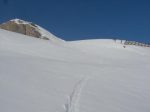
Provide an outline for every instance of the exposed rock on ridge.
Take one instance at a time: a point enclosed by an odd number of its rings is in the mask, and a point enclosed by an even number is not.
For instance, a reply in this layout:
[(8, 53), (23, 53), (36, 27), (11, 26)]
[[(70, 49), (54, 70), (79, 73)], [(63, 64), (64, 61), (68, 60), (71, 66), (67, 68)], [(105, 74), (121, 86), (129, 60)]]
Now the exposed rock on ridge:
[(22, 20), (18, 19), (14, 19), (12, 20), (11, 20), (7, 22), (0, 25), (0, 28), (6, 30), (22, 34), (29, 36), (30, 36), (43, 39), (47, 40), (56, 41), (54, 42), (59, 41), (63, 41), (62, 39), (58, 38), (46, 30), (35, 24), (31, 22), (29, 22)]

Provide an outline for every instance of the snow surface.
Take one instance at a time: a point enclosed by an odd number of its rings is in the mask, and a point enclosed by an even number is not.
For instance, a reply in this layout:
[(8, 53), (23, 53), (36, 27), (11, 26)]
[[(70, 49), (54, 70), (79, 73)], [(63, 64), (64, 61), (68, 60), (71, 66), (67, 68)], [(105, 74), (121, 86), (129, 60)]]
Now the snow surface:
[(126, 46), (125, 49), (119, 41), (109, 40), (89, 40), (55, 43), (44, 40), (33, 38), (23, 35), (3, 30), (0, 30), (0, 112), (150, 112), (150, 49), (148, 48), (132, 46)]

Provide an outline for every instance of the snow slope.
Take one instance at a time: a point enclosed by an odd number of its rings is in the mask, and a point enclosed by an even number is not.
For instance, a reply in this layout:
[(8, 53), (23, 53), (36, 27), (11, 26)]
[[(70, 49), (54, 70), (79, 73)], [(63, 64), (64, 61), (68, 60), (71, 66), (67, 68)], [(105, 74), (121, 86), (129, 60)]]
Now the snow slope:
[(124, 49), (120, 42), (115, 42), (112, 40), (89, 40), (55, 43), (44, 40), (33, 38), (23, 35), (3, 30), (0, 30), (0, 112), (150, 112), (150, 74), (150, 49), (146, 48), (131, 46), (127, 46)]

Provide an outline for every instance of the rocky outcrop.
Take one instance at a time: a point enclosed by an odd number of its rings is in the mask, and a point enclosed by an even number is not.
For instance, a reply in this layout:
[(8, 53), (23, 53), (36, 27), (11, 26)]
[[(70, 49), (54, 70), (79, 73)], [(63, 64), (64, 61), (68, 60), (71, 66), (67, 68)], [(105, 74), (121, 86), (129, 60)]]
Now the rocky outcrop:
[(25, 21), (21, 20), (12, 20), (10, 21), (9, 21), (0, 25), (0, 28), (6, 30), (14, 32), (19, 33), (30, 36), (38, 38), (43, 38), (41, 39), (49, 40), (49, 38), (45, 37), (44, 38), (38, 30), (38, 26), (33, 23), (28, 22), (27, 24)]
[(132, 45), (145, 47), (150, 47), (150, 43), (142, 43), (134, 41), (126, 41), (125, 40), (124, 45)]

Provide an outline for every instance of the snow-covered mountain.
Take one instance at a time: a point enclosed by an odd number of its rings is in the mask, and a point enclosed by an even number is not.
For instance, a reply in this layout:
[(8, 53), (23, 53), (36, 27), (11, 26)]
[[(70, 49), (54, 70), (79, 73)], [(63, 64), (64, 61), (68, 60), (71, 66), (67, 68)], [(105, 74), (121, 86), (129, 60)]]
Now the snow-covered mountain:
[(13, 19), (9, 21), (1, 24), (0, 27), (0, 28), (10, 31), (14, 32), (19, 33), (30, 36), (43, 39), (48, 40), (55, 42), (61, 42), (65, 41), (55, 36), (51, 33), (49, 32), (45, 29), (31, 22), (29, 22), (19, 19)]
[(88, 40), (65, 42), (56, 43), (47, 41), (8, 31), (4, 30), (0, 30), (0, 112), (149, 112), (150, 110), (150, 62), (150, 48), (126, 45), (126, 47), (118, 41), (104, 39), (94, 40)]

